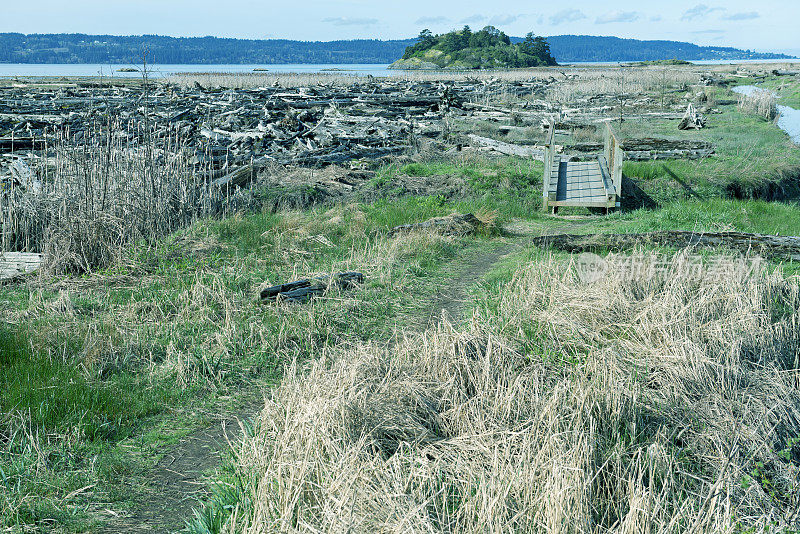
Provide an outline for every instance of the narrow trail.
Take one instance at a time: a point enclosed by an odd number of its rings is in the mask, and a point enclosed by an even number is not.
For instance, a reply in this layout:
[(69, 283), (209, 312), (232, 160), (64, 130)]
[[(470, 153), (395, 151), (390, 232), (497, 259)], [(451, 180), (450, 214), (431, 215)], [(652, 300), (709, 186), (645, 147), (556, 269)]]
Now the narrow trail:
[[(137, 500), (135, 511), (129, 515), (116, 517), (107, 523), (103, 532), (128, 534), (151, 533), (172, 533), (181, 531), (193, 516), (192, 512), (208, 494), (206, 476), (220, 465), (221, 459), (231, 444), (241, 438), (240, 420), (252, 419), (258, 412), (258, 404), (253, 404), (239, 414), (227, 414), (211, 425), (186, 436), (164, 456), (145, 478), (149, 489)], [(513, 221), (505, 228), (506, 234), (497, 245), (488, 250), (482, 249), (472, 251), (461, 259), (447, 285), (429, 297), (429, 303), (411, 320), (411, 328), (420, 331), (434, 326), (444, 319), (455, 322), (464, 319), (470, 299), (468, 292), (480, 282), (502, 259), (523, 248), (528, 238), (542, 233), (542, 229), (534, 227), (521, 221)], [(579, 223), (560, 228), (559, 231), (573, 231), (583, 226)]]
[(193, 517), (193, 509), (198, 507), (199, 502), (208, 496), (206, 475), (219, 467), (223, 456), (231, 444), (241, 438), (240, 420), (250, 418), (258, 413), (258, 405), (252, 404), (238, 415), (228, 414), (220, 418), (212, 425), (189, 434), (167, 452), (145, 478), (148, 488), (135, 502), (135, 510), (129, 515), (115, 517), (105, 525), (104, 532), (129, 534), (150, 533), (173, 533), (184, 529), (187, 520)]

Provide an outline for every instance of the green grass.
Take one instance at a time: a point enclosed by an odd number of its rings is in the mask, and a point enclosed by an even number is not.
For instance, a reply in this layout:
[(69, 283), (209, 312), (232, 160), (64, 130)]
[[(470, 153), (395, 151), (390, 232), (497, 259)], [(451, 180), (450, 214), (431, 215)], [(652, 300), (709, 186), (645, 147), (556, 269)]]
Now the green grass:
[(103, 486), (130, 469), (130, 460), (113, 454), (103, 454), (141, 427), (142, 422), (164, 410), (174, 400), (165, 388), (150, 386), (134, 374), (124, 373), (107, 380), (89, 380), (76, 363), (76, 356), (83, 347), (67, 338), (54, 338), (49, 341), (58, 350), (46, 351), (34, 348), (35, 342), (21, 327), (0, 326), (0, 419), (0, 526), (9, 528), (24, 525), (47, 525), (52, 522), (69, 524), (79, 530), (93, 523), (85, 509), (86, 497), (81, 494), (69, 496), (85, 486)]
[[(450, 213), (454, 210), (465, 212), (474, 212), (480, 209), (496, 211), (502, 221), (514, 217), (531, 217), (541, 208), (541, 197), (542, 163), (530, 159), (506, 156), (502, 157), (459, 156), (437, 158), (403, 165), (389, 164), (378, 169), (374, 183), (389, 192), (400, 175), (416, 177), (456, 176), (464, 180), (467, 188), (461, 196), (447, 199), (440, 196), (426, 197), (411, 202), (423, 202), (421, 207), (428, 210), (424, 214), (416, 206), (412, 211), (403, 203), (410, 202), (403, 197), (374, 205), (382, 209), (402, 206), (401, 211), (422, 218)], [(396, 217), (391, 223), (402, 224), (411, 221)]]
[(788, 106), (796, 109), (800, 109), (800, 81), (795, 77), (780, 76), (778, 77), (770, 77), (762, 82), (758, 83), (759, 86), (775, 91), (779, 97), (779, 104)]
[[(87, 380), (72, 362), (73, 355), (68, 353), (47, 355), (31, 349), (24, 334), (3, 329), (0, 332), (0, 381), (3, 385), (0, 395), (0, 411), (7, 414), (14, 413), (25, 414), (30, 425), (35, 429), (47, 432), (57, 432), (92, 441), (119, 439), (126, 436), (138, 420), (158, 412), (166, 399), (159, 396), (142, 395), (142, 390), (134, 391), (135, 382), (129, 377), (118, 377), (113, 385)], [(60, 350), (70, 351), (72, 344), (66, 339), (59, 344)]]
[(651, 120), (625, 122), (620, 129), (622, 139), (648, 137), (709, 141), (715, 149), (714, 157), (697, 160), (674, 160), (635, 162), (625, 162), (623, 172), (659, 205), (686, 198), (711, 198), (729, 196), (737, 191), (746, 196), (763, 194), (770, 190), (770, 184), (788, 180), (800, 181), (800, 150), (793, 146), (786, 134), (775, 125), (760, 118), (739, 112), (734, 105), (722, 106), (724, 113), (707, 115), (707, 127), (701, 130), (682, 132), (677, 130), (675, 121)]
[(540, 186), (542, 163), (529, 159), (509, 156), (496, 158), (472, 156), (472, 157), (440, 158), (400, 165), (394, 163), (383, 166), (377, 171), (377, 180), (389, 184), (393, 178), (400, 174), (417, 177), (428, 176), (455, 175), (463, 177), (475, 193), (481, 193), (502, 188), (520, 190)]
[(709, 200), (680, 200), (656, 210), (639, 210), (615, 214), (597, 223), (596, 229), (623, 233), (668, 230), (703, 231), (734, 231), (795, 236), (800, 234), (800, 207), (796, 204), (750, 200), (740, 200), (716, 198)]

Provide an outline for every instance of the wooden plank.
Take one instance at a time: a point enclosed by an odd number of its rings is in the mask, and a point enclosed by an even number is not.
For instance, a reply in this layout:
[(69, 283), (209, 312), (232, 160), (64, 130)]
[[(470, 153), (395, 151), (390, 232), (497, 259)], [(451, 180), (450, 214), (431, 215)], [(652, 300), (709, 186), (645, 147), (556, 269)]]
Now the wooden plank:
[(4, 252), (0, 252), (0, 280), (6, 280), (34, 272), (40, 267), (42, 260), (42, 255), (33, 253)]

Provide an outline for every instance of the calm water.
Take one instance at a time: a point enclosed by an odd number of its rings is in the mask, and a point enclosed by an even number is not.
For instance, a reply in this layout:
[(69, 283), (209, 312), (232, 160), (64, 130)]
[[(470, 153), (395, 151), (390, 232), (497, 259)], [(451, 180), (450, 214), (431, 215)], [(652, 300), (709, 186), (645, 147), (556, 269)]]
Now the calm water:
[[(258, 65), (233, 65), (220, 64), (216, 65), (152, 65), (148, 67), (152, 77), (167, 77), (177, 73), (220, 73), (251, 73), (258, 69), (265, 69), (270, 72), (293, 73), (315, 73), (331, 71), (364, 76), (389, 76), (398, 72), (387, 70), (388, 64), (320, 64), (316, 65), (302, 64)], [(91, 64), (6, 64), (0, 63), (0, 77), (71, 77), (76, 76), (85, 77), (92, 76), (141, 77), (140, 72), (120, 72), (120, 69), (138, 68), (140, 66), (128, 64), (111, 65)]]
[[(301, 64), (259, 65), (255, 64), (245, 65), (219, 64), (215, 65), (151, 65), (152, 77), (165, 77), (178, 73), (207, 73), (211, 72), (240, 73), (250, 73), (257, 69), (265, 69), (270, 72), (313, 73), (333, 71), (357, 75), (388, 76), (397, 75), (398, 71), (388, 70), (388, 64)], [(93, 76), (140, 77), (140, 72), (119, 72), (120, 69), (139, 67), (137, 65), (127, 64), (8, 64), (0, 63), (0, 77), (53, 77)], [(798, 60), (764, 60), (722, 61), (717, 60), (693, 62), (697, 64), (763, 63), (785, 63), (798, 62)], [(621, 63), (607, 62), (576, 62), (571, 65), (618, 65)]]
[[(788, 134), (795, 143), (800, 144), (800, 110), (785, 106), (779, 105), (778, 108), (780, 115), (778, 119), (778, 126)], [(749, 95), (758, 91), (767, 91), (767, 90), (751, 85), (733, 87), (733, 91), (740, 94)]]

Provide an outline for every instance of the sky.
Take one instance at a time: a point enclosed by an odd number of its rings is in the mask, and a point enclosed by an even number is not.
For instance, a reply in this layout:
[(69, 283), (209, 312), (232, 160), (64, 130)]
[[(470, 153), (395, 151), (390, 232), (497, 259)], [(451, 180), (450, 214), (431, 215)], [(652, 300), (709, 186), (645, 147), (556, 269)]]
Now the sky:
[(562, 0), (558, 2), (536, 2), (528, 0), (402, 0), (398, 1), (374, 0), (73, 0), (0, 0), (0, 32), (41, 33), (79, 33), (125, 35), (153, 34), (179, 36), (212, 36), (263, 39), (329, 40), (362, 38), (399, 39), (415, 36), (426, 27), (439, 34), (467, 24), (478, 29), (490, 23), (513, 36), (524, 36), (529, 30), (541, 35), (581, 34), (686, 41), (703, 45), (726, 46), (763, 51), (800, 52), (800, 0), (666, 0), (655, 2), (643, 0)]

